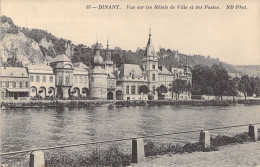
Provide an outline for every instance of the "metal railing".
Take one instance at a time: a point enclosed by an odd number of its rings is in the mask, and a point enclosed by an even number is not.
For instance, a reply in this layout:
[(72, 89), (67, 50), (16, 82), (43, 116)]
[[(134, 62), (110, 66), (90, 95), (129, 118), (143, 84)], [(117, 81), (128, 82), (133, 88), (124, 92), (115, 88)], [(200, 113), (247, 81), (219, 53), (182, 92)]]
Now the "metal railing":
[(12, 152), (0, 153), (0, 156), (11, 155), (15, 154), (19, 154), (29, 152), (42, 150), (61, 149), (61, 148), (74, 147), (88, 145), (98, 144), (116, 142), (129, 140), (140, 139), (155, 137), (166, 136), (172, 135), (183, 134), (198, 132), (205, 131), (210, 131), (224, 129), (240, 127), (254, 125), (259, 125), (260, 123), (255, 123), (253, 124), (247, 124), (228, 126), (221, 127), (206, 129), (202, 129), (187, 131), (175, 132), (160, 134), (148, 135), (135, 137), (125, 138), (115, 139), (99, 141), (94, 142), (90, 142), (74, 144), (63, 145), (50, 147), (44, 147), (32, 149), (17, 151)]

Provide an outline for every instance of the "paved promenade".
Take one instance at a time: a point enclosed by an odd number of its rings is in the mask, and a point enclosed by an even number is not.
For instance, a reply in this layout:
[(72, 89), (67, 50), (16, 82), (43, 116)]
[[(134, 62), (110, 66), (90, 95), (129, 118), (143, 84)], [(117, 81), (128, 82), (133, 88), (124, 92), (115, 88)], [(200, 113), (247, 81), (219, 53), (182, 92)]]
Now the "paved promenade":
[(219, 151), (207, 152), (198, 152), (182, 154), (177, 154), (161, 156), (151, 157), (146, 158), (147, 162), (133, 165), (135, 167), (167, 167), (171, 166), (178, 167), (260, 167), (260, 141), (252, 143), (248, 143), (224, 146), (219, 148)]

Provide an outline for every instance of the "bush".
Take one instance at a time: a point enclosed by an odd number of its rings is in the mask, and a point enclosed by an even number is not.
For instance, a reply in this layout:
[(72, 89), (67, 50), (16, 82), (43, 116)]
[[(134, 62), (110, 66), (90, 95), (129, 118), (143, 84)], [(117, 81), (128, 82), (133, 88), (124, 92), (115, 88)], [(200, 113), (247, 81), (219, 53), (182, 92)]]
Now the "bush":
[(252, 141), (252, 140), (248, 134), (247, 132), (243, 132), (245, 133), (238, 134), (233, 137), (225, 136), (218, 136), (214, 138), (211, 137), (211, 145), (214, 146), (221, 146), (230, 144), (241, 143), (248, 142)]
[(206, 152), (211, 151), (215, 151), (219, 150), (217, 148), (213, 146), (209, 148), (203, 148), (203, 146), (199, 143), (186, 143), (185, 145), (181, 146), (182, 145), (177, 145), (170, 143), (155, 143), (148, 140), (147, 143), (144, 148), (145, 150), (145, 156), (166, 155), (164, 154), (172, 153), (170, 154), (183, 153), (190, 153), (200, 151)]
[(72, 167), (91, 166), (129, 166), (131, 162), (131, 155), (126, 154), (121, 152), (118, 146), (117, 145), (113, 145), (106, 150), (100, 151), (97, 149), (93, 149), (92, 153), (88, 156), (84, 157), (85, 156), (79, 156), (67, 155), (67, 154), (59, 156), (52, 157), (47, 157), (46, 163), (46, 167), (54, 167), (52, 166), (58, 167), (60, 166), (65, 167), (69, 167), (74, 166)]

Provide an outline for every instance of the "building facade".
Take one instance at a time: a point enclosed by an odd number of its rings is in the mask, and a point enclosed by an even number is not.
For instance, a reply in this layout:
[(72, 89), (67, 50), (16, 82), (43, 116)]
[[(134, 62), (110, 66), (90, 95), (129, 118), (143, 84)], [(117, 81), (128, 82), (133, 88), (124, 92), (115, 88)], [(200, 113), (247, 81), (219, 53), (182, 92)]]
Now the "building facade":
[(47, 96), (55, 96), (55, 79), (56, 79), (52, 69), (49, 65), (45, 64), (39, 64), (37, 65), (32, 65), (28, 66), (29, 79), (30, 83), (30, 92), (29, 96), (32, 97), (40, 97), (44, 98)]
[[(67, 99), (73, 97), (78, 97), (90, 99), (124, 100), (157, 100), (158, 98), (157, 88), (163, 85), (168, 88), (168, 92), (163, 94), (164, 99), (176, 99), (177, 95), (170, 90), (172, 82), (177, 79), (183, 80), (186, 85), (191, 85), (192, 81), (192, 75), (187, 65), (180, 68), (172, 68), (168, 69), (164, 66), (158, 64), (158, 57), (154, 49), (151, 32), (150, 30), (147, 44), (141, 66), (134, 64), (123, 64), (117, 69), (112, 60), (111, 53), (108, 42), (105, 50), (104, 61), (101, 55), (101, 50), (98, 41), (94, 47), (94, 53), (93, 66), (90, 68), (81, 62), (76, 63), (72, 63), (70, 58), (74, 51), (67, 46), (66, 54), (58, 55), (49, 62), (42, 64), (28, 66), (28, 68), (18, 68), (7, 67), (8, 70), (2, 68), (1, 73), (1, 85), (2, 98), (11, 98), (16, 99), (23, 96), (47, 98), (48, 97), (55, 97), (61, 99)], [(178, 97), (181, 100), (187, 100), (191, 99), (190, 91), (182, 92)], [(142, 86), (146, 87), (150, 90), (145, 93), (139, 90)]]
[(1, 67), (0, 70), (0, 86), (1, 96), (1, 100), (13, 100), (26, 99), (29, 95), (29, 79), (28, 72), (26, 68), (6, 67)]

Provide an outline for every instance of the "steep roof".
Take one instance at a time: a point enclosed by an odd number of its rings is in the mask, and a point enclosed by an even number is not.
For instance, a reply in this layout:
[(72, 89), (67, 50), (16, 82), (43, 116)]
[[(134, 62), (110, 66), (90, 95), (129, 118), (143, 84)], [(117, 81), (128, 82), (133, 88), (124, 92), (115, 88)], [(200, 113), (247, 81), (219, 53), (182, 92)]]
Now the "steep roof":
[(161, 74), (173, 75), (173, 73), (168, 70), (168, 69), (164, 67), (163, 66), (161, 70), (160, 67), (158, 73)]
[(121, 66), (120, 71), (120, 75), (118, 76), (123, 77), (128, 77), (132, 74), (134, 74), (135, 77), (141, 77), (142, 75), (142, 71), (139, 65), (133, 64), (123, 64), (125, 65)]
[(77, 62), (79, 63), (73, 63), (73, 66), (76, 70), (76, 68), (81, 69), (88, 69), (90, 68), (81, 62)]
[(151, 31), (149, 34), (149, 37), (145, 52), (145, 56), (147, 57), (151, 57), (156, 56), (156, 55), (152, 41), (151, 36)]
[(0, 76), (3, 77), (3, 76), (6, 77), (28, 77), (28, 74), (26, 68), (22, 68), (10, 67), (5, 67), (7, 68), (1, 67), (0, 70)]
[(49, 66), (46, 64), (38, 64), (36, 65), (29, 65), (28, 67), (28, 71), (30, 74), (33, 73), (44, 74), (42, 73), (47, 74), (45, 73), (49, 74), (53, 74), (53, 69)]
[(71, 61), (65, 54), (62, 54), (58, 55), (50, 61), (50, 63), (57, 62), (70, 62)]

